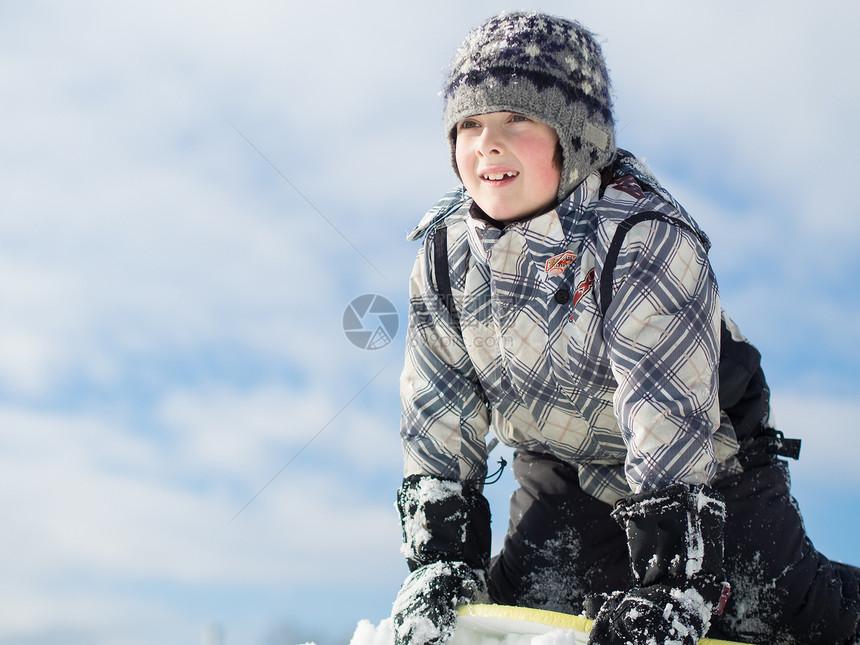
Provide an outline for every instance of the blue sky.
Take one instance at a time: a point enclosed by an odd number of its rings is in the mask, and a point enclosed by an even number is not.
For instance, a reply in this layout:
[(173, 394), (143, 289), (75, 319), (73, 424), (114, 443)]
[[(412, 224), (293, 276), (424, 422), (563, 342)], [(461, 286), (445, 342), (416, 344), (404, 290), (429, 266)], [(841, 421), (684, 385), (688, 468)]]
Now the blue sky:
[[(400, 476), (398, 379), (404, 338), (373, 352), (353, 347), (341, 329), (344, 309), (359, 294), (380, 293), (405, 312), (406, 281), (417, 247), (404, 236), (455, 180), (441, 130), (440, 88), (444, 66), (467, 30), (503, 8), (537, 8), (579, 19), (600, 35), (613, 77), (620, 145), (643, 157), (710, 235), (724, 306), (763, 353), (778, 423), (787, 435), (804, 438), (804, 456), (791, 470), (812, 540), (830, 556), (860, 564), (860, 471), (856, 466), (860, 435), (860, 289), (860, 216), (853, 191), (858, 173), (860, 85), (854, 68), (860, 49), (853, 29), (860, 10), (838, 2), (605, 3), (385, 2), (84, 2), (5, 3), (0, 8), (0, 169), (0, 507), (5, 515), (0, 540), (0, 643), (193, 643), (217, 625), (228, 643), (345, 643), (359, 619), (382, 620), (405, 573), (393, 500)], [(512, 482), (509, 475), (489, 491), (501, 532)]]

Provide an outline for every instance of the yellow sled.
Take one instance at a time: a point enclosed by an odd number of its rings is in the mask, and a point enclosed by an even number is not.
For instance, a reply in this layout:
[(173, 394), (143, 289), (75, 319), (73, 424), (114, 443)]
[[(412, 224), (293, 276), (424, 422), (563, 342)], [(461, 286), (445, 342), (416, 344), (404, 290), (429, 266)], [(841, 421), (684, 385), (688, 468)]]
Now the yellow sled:
[[(457, 629), (449, 645), (459, 645), (464, 642), (475, 643), (475, 634), (490, 642), (494, 640), (511, 642), (513, 635), (523, 635), (522, 642), (528, 642), (528, 636), (536, 636), (558, 630), (567, 630), (571, 633), (566, 643), (586, 645), (592, 621), (583, 617), (545, 610), (499, 605), (488, 605), (472, 604), (459, 608)], [(699, 645), (742, 645), (736, 642), (705, 638), (699, 641)]]

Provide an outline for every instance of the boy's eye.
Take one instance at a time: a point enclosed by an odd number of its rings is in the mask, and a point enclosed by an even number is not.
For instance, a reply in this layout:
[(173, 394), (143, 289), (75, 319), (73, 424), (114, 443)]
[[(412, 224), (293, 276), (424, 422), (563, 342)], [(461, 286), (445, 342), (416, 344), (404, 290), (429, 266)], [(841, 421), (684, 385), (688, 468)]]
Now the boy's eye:
[(479, 127), (479, 125), (476, 121), (470, 120), (462, 120), (459, 125), (459, 129), (465, 129)]
[(530, 119), (524, 115), (515, 113), (511, 115), (511, 121), (517, 122), (520, 121), (528, 121), (532, 120)]

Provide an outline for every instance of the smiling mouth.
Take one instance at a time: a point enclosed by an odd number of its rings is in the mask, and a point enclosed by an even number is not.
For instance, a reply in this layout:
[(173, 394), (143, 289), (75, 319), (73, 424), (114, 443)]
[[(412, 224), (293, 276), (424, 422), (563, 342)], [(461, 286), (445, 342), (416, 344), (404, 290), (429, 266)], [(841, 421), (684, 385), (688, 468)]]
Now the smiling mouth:
[(505, 179), (516, 177), (519, 173), (515, 171), (507, 171), (505, 172), (494, 173), (490, 173), (480, 174), (481, 178), (486, 181), (501, 181)]

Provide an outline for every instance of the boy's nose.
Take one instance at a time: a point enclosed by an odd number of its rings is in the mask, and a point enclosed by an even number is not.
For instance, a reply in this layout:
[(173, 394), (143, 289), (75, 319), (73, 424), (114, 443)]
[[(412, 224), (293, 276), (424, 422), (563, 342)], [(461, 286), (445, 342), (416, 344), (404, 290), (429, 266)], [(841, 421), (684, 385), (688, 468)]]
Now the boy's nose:
[(478, 155), (483, 157), (493, 155), (502, 154), (503, 146), (498, 132), (493, 128), (485, 127), (480, 137), (477, 148)]

